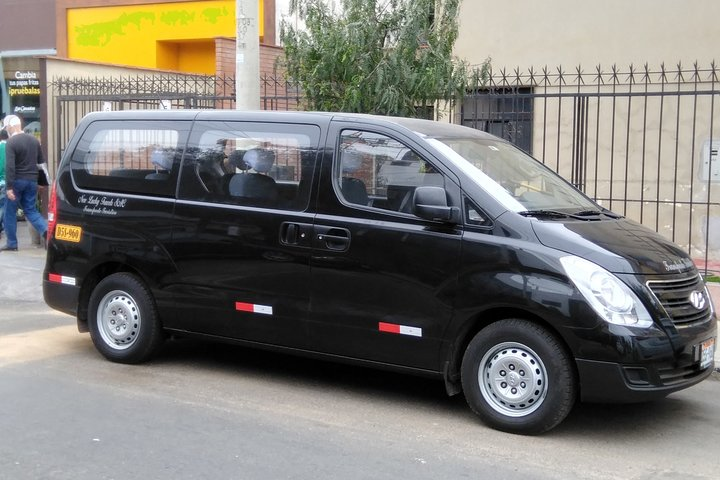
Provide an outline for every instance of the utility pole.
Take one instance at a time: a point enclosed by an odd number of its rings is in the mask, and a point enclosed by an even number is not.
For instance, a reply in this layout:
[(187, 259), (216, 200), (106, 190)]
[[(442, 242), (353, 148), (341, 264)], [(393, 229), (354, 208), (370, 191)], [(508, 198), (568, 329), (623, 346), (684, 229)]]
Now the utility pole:
[(236, 102), (236, 110), (260, 110), (260, 96), (259, 45), (258, 10), (260, 0), (236, 0), (236, 75), (235, 80)]

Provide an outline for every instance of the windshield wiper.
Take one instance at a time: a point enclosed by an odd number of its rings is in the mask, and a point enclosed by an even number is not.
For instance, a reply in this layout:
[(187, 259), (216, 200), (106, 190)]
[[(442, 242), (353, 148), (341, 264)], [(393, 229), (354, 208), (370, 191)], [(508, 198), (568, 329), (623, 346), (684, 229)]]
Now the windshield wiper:
[(597, 215), (603, 213), (599, 211), (586, 211), (573, 214), (554, 210), (538, 209), (540, 210), (532, 210), (517, 212), (519, 214), (526, 217), (543, 217), (566, 218), (571, 218), (586, 221), (591, 221), (594, 219), (588, 218), (591, 215)]
[(529, 216), (538, 217), (548, 217), (565, 218), (572, 217), (572, 215), (558, 211), (552, 210), (545, 210), (539, 209), (537, 210), (531, 210), (516, 212), (519, 214), (526, 217), (531, 217)]
[(593, 216), (604, 215), (611, 218), (615, 219), (622, 218), (622, 216), (611, 211), (606, 209), (600, 210), (586, 210), (578, 212), (573, 213), (573, 215), (582, 217)]

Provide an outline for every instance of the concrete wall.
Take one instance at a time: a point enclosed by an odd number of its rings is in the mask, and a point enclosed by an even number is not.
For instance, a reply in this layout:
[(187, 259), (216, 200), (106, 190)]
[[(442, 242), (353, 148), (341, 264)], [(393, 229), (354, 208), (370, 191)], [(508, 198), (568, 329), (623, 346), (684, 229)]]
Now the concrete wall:
[(464, 0), (461, 5), (459, 36), (454, 53), (475, 65), (490, 57), (494, 69), (519, 67), (524, 69), (562, 66), (569, 68), (579, 65), (590, 68), (600, 64), (607, 68), (614, 64), (624, 67), (633, 64), (641, 66), (647, 63), (656, 68), (663, 62), (673, 66), (680, 62), (689, 67), (696, 60), (708, 65), (718, 54), (717, 47), (720, 43), (720, 2), (713, 0), (506, 0), (502, 2), (491, 2), (487, 0)]

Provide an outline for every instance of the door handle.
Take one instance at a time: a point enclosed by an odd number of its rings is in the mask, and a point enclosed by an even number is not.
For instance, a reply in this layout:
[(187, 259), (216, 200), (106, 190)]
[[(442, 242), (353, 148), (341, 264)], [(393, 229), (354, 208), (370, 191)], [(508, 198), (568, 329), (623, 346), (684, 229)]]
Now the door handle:
[(316, 242), (315, 246), (318, 248), (338, 252), (342, 252), (348, 250), (350, 243), (350, 231), (343, 228), (334, 227), (316, 226), (315, 237)]
[(290, 222), (285, 222), (281, 225), (280, 232), (280, 244), (301, 247), (310, 247), (312, 243), (312, 232), (313, 228), (312, 224), (306, 224)]

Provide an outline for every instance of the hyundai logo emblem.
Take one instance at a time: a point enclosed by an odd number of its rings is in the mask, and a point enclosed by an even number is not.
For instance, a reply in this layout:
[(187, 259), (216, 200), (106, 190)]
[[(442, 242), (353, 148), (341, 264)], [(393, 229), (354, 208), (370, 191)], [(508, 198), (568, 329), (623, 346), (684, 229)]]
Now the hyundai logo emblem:
[(694, 291), (689, 295), (689, 300), (692, 306), (699, 310), (704, 309), (706, 302), (705, 297), (702, 292), (698, 291)]

